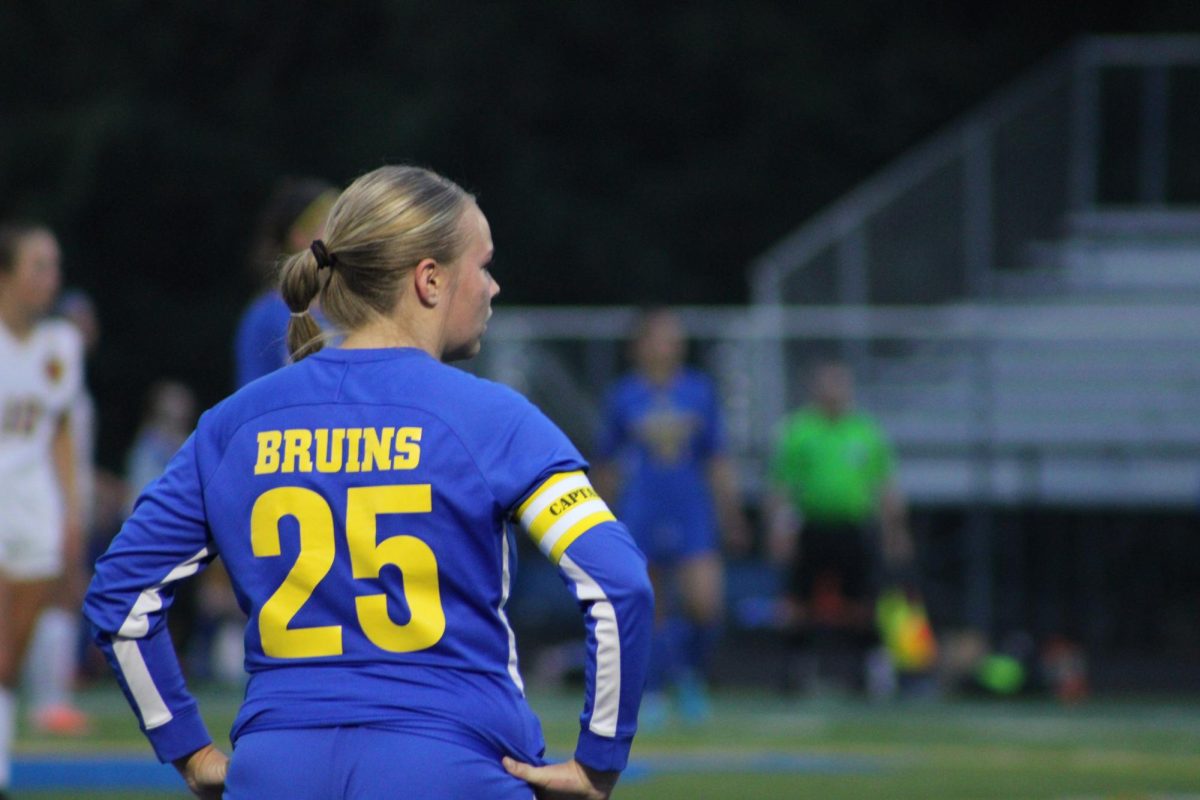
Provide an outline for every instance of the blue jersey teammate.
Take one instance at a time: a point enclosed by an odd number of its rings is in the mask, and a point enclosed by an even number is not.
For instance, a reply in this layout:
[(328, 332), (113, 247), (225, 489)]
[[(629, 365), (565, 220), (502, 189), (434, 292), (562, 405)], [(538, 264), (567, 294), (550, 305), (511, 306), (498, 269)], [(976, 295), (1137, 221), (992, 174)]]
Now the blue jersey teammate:
[(281, 256), (306, 249), (311, 241), (324, 236), (324, 221), (338, 193), (332, 186), (316, 178), (287, 177), (279, 181), (264, 206), (258, 221), (250, 261), (251, 270), (257, 283), (263, 286), (261, 293), (245, 308), (239, 320), (234, 339), (235, 387), (239, 388), (260, 377), (276, 370), (288, 363), (289, 354), (284, 338), (290, 318), (290, 311), (279, 292), (276, 272)]
[[(586, 462), (558, 429), (517, 393), (447, 366), (442, 361), (475, 355), (497, 287), (487, 268), (492, 252), (490, 232), (472, 197), (445, 179), (421, 169), (394, 166), (369, 173), (347, 188), (330, 213), (327, 238), (285, 264), (281, 288), (293, 312), (288, 345), (304, 360), (257, 380), (207, 413), (160, 480), (150, 487), (97, 569), (85, 610), (159, 759), (174, 762), (198, 796), (230, 798), (452, 798), (607, 797), (628, 758), (649, 656), (653, 601), (643, 556), (588, 482)], [(585, 614), (589, 659), (581, 729), (573, 760), (544, 766), (541, 727), (525, 701), (513, 634), (505, 615), (511, 572), (510, 521), (523, 528), (558, 568)], [(219, 555), (224, 560), (248, 622), (245, 639), (249, 683), (232, 732), (234, 752), (229, 764), (214, 747), (183, 680), (163, 621), (175, 584)], [(347, 334), (341, 347), (319, 350), (318, 328), (305, 311), (319, 290), (324, 313)]]
[(719, 631), (723, 608), (722, 567), (718, 532), (723, 530), (732, 545), (741, 545), (746, 534), (734, 469), (725, 454), (717, 388), (704, 373), (684, 366), (685, 340), (682, 322), (671, 311), (659, 310), (644, 315), (632, 348), (636, 369), (617, 382), (608, 393), (598, 447), (597, 483), (603, 496), (616, 496), (619, 513), (648, 558), (659, 602), (654, 659), (649, 684), (646, 721), (656, 725), (666, 720), (665, 690), (677, 688), (680, 710), (688, 722), (702, 722), (709, 714), (704, 680), (708, 658)]

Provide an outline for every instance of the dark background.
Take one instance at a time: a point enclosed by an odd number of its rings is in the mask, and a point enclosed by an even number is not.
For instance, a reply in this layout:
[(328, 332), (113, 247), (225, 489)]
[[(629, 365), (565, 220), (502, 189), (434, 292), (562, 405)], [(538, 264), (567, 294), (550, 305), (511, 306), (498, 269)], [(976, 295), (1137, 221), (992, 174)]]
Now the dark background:
[(106, 333), (90, 372), (101, 415), (100, 461), (116, 467), (133, 432), (146, 384), (158, 376), (182, 377), (209, 406), (230, 389), (232, 329), (255, 286), (245, 265), (253, 221), (274, 180), (285, 174), (313, 174), (341, 184), (383, 163), (416, 162), (446, 173), (476, 193), (493, 226), (502, 304), (739, 303), (747, 300), (746, 265), (779, 237), (913, 145), (1082, 33), (1181, 32), (1200, 28), (1200, 7), (1190, 1), (1096, 4), (1069, 2), (958, 4), (864, 0), (663, 4), (499, 2), (495, 3), (370, 2), (204, 2), (4, 3), (0, 8), (0, 216), (31, 216), (49, 222), (64, 243), (68, 283), (91, 292), (100, 307)]

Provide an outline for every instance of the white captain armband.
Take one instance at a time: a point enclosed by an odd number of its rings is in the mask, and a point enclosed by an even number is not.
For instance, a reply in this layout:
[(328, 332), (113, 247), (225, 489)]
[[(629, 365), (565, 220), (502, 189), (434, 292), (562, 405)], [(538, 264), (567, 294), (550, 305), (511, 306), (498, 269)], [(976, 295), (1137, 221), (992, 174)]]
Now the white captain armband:
[(586, 475), (581, 471), (555, 474), (542, 483), (516, 510), (514, 517), (551, 561), (556, 565), (569, 545), (589, 530), (602, 522), (615, 521), (615, 517), (591, 485)]

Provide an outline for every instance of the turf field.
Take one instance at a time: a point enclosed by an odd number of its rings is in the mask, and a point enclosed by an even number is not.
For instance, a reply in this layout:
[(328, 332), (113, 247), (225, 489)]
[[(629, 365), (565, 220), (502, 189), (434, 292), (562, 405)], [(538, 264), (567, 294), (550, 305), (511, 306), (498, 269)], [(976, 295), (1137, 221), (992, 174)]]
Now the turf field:
[[(881, 706), (844, 698), (785, 700), (767, 693), (739, 692), (718, 696), (713, 720), (702, 728), (673, 725), (639, 736), (631, 765), (615, 795), (629, 800), (719, 798), (758, 800), (785, 798), (865, 798), (893, 800), (943, 798), (1014, 800), (1021, 798), (1120, 798), (1124, 800), (1200, 800), (1200, 700), (1125, 701), (1097, 700), (1072, 709), (1041, 701), (905, 703)], [(116, 689), (104, 687), (84, 692), (80, 702), (98, 718), (95, 734), (71, 741), (21, 734), (14, 778), (14, 798), (121, 798), (125, 800), (162, 800), (189, 797), (171, 769), (154, 764)], [(531, 697), (544, 722), (552, 752), (570, 752), (578, 701), (576, 693), (539, 692)], [(202, 706), (215, 734), (224, 735), (237, 704), (236, 692), (200, 691)]]

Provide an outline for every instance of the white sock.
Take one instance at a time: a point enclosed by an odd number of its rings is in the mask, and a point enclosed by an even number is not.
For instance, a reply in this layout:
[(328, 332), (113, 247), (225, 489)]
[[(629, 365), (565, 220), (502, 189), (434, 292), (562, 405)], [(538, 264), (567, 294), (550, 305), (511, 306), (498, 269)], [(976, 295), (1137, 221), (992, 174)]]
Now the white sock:
[(64, 609), (52, 607), (42, 612), (37, 622), (25, 665), (25, 678), (29, 693), (30, 705), (34, 712), (56, 705), (68, 703), (72, 693), (75, 669), (75, 654), (78, 631), (78, 620), (74, 614)]
[(0, 789), (7, 789), (10, 782), (12, 749), (16, 724), (16, 701), (12, 691), (5, 687), (0, 687)]

